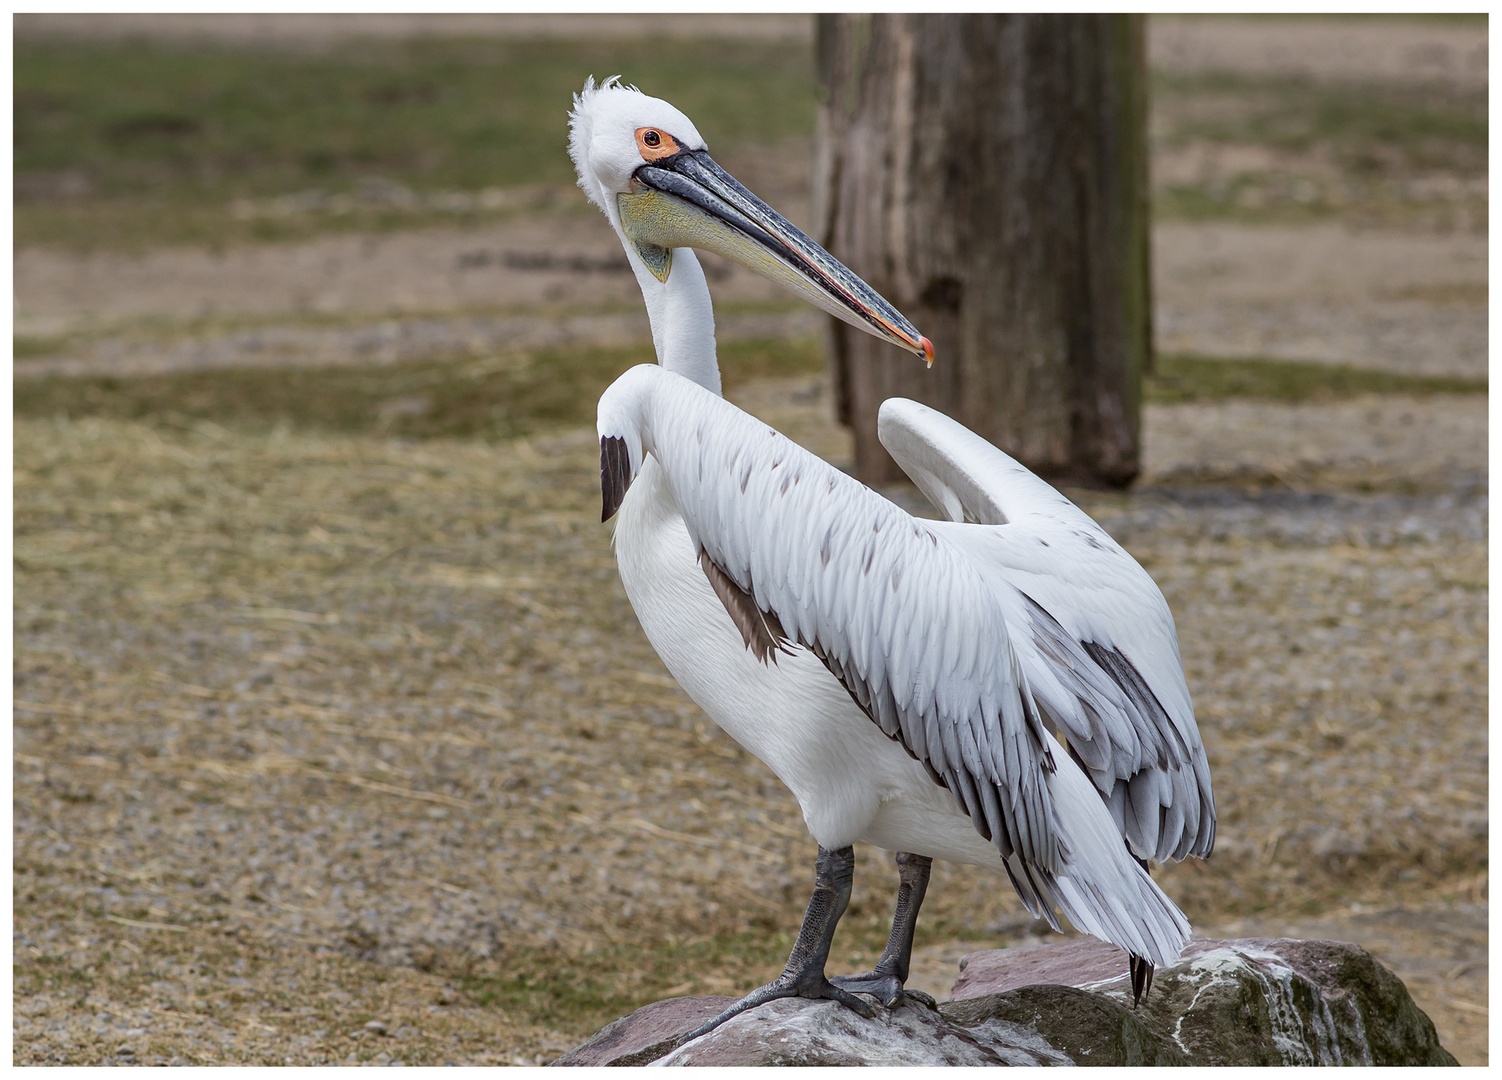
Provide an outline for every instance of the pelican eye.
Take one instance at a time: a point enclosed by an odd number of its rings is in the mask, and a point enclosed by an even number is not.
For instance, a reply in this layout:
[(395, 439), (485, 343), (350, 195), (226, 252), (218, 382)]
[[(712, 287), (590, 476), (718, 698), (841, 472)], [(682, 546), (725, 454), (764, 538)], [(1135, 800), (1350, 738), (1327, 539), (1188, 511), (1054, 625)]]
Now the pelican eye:
[(659, 129), (649, 128), (636, 129), (635, 136), (639, 152), (645, 161), (657, 161), (677, 153), (681, 148), (673, 137)]

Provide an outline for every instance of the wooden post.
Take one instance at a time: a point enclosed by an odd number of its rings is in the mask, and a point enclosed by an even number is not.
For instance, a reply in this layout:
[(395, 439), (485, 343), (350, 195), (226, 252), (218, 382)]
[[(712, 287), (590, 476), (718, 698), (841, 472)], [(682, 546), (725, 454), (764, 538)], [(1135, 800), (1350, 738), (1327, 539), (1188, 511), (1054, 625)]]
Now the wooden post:
[(1140, 15), (823, 15), (818, 17), (817, 59), (824, 97), (815, 144), (813, 234), (828, 250), (894, 303), (936, 344), (932, 371), (884, 343), (831, 318), (828, 341), (840, 419), (854, 427), (858, 478), (881, 484), (902, 475), (875, 437), (877, 408), (887, 396), (908, 396), (943, 410), (1051, 480), (1094, 486), (1125, 486), (1138, 475), (1141, 378), (1151, 358), (1144, 26)]

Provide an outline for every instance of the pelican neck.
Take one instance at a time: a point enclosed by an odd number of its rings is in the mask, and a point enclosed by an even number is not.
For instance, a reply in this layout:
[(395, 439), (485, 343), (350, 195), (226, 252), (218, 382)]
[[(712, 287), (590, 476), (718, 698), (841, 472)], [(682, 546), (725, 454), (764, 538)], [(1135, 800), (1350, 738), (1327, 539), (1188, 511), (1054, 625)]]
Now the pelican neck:
[(706, 278), (694, 252), (689, 248), (673, 249), (670, 273), (666, 282), (657, 280), (627, 243), (626, 250), (642, 291), (651, 327), (658, 363), (666, 369), (689, 379), (717, 395), (721, 395), (721, 378), (717, 360), (712, 301)]

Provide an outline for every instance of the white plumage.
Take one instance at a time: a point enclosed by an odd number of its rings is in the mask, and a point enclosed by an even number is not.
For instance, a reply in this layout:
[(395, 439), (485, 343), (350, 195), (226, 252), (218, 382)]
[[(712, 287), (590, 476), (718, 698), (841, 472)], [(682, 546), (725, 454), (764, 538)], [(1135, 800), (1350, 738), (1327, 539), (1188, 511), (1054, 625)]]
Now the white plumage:
[[(918, 520), (721, 399), (708, 286), (689, 245), (708, 247), (784, 284), (862, 329), (931, 360), (933, 348), (893, 307), (714, 164), (692, 124), (669, 104), (612, 84), (589, 84), (575, 102), (569, 145), (584, 189), (616, 230), (644, 293), (660, 364), (628, 370), (601, 398), (599, 416), (606, 517), (620, 513), (613, 541), (623, 584), (647, 636), (683, 689), (735, 740), (770, 767), (795, 795), (823, 859), (858, 840), (896, 851), (987, 866), (1008, 875), (1029, 910), (1056, 925), (1055, 906), (1078, 927), (1159, 965), (1175, 958), (1189, 934), (1189, 924), (1136, 861), (1208, 854), (1214, 835), (1214, 801), (1168, 609), (1152, 580), (1098, 525), (1026, 469), (960, 425), (912, 401), (887, 401), (878, 423), (881, 441), (949, 521)], [(816, 944), (814, 903), (784, 975), (722, 1015), (789, 992), (856, 1002), (823, 980), (823, 956), (845, 900), (836, 898)], [(844, 984), (899, 1000), (927, 863), (910, 906), (900, 899), (892, 943), (876, 973)]]
[[(1175, 958), (1190, 929), (1180, 913), (1132, 859), (1099, 794), (1041, 721), (1006, 623), (1006, 598), (942, 523), (920, 521), (722, 399), (659, 367), (643, 365), (624, 374), (600, 399), (599, 434), (627, 441), (636, 477), (621, 505), (615, 544), (632, 605), (674, 675), (726, 731), (768, 764), (795, 792), (813, 836), (827, 849), (858, 842), (1007, 870), (1033, 914), (1049, 918), (1056, 904), (1076, 926), (1160, 964)], [(696, 561), (701, 550), (804, 648), (766, 663), (751, 653)], [(848, 693), (825, 665), (844, 672)], [(947, 782), (946, 792), (922, 763)]]

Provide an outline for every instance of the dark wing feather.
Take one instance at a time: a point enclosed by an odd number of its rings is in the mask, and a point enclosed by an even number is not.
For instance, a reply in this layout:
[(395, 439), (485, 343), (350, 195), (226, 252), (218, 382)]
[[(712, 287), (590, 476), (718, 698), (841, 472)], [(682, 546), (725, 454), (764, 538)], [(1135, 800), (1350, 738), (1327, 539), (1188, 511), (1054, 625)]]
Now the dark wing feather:
[(743, 637), (747, 648), (762, 662), (775, 661), (778, 651), (790, 655), (792, 650), (787, 646), (787, 636), (775, 614), (761, 609), (751, 594), (740, 588), (701, 548), (699, 562), (712, 588)]
[[(1135, 663), (1121, 648), (1079, 639), (1029, 595), (1023, 593), (1032, 643), (1050, 665), (1053, 685), (1037, 682), (1038, 701), (1053, 720), (1096, 785), (1135, 852), (1161, 861), (1208, 855), (1214, 844), (1216, 818), (1205, 750), (1196, 737), (1192, 745)], [(1060, 703), (1053, 695), (1061, 691), (1069, 700)]]

